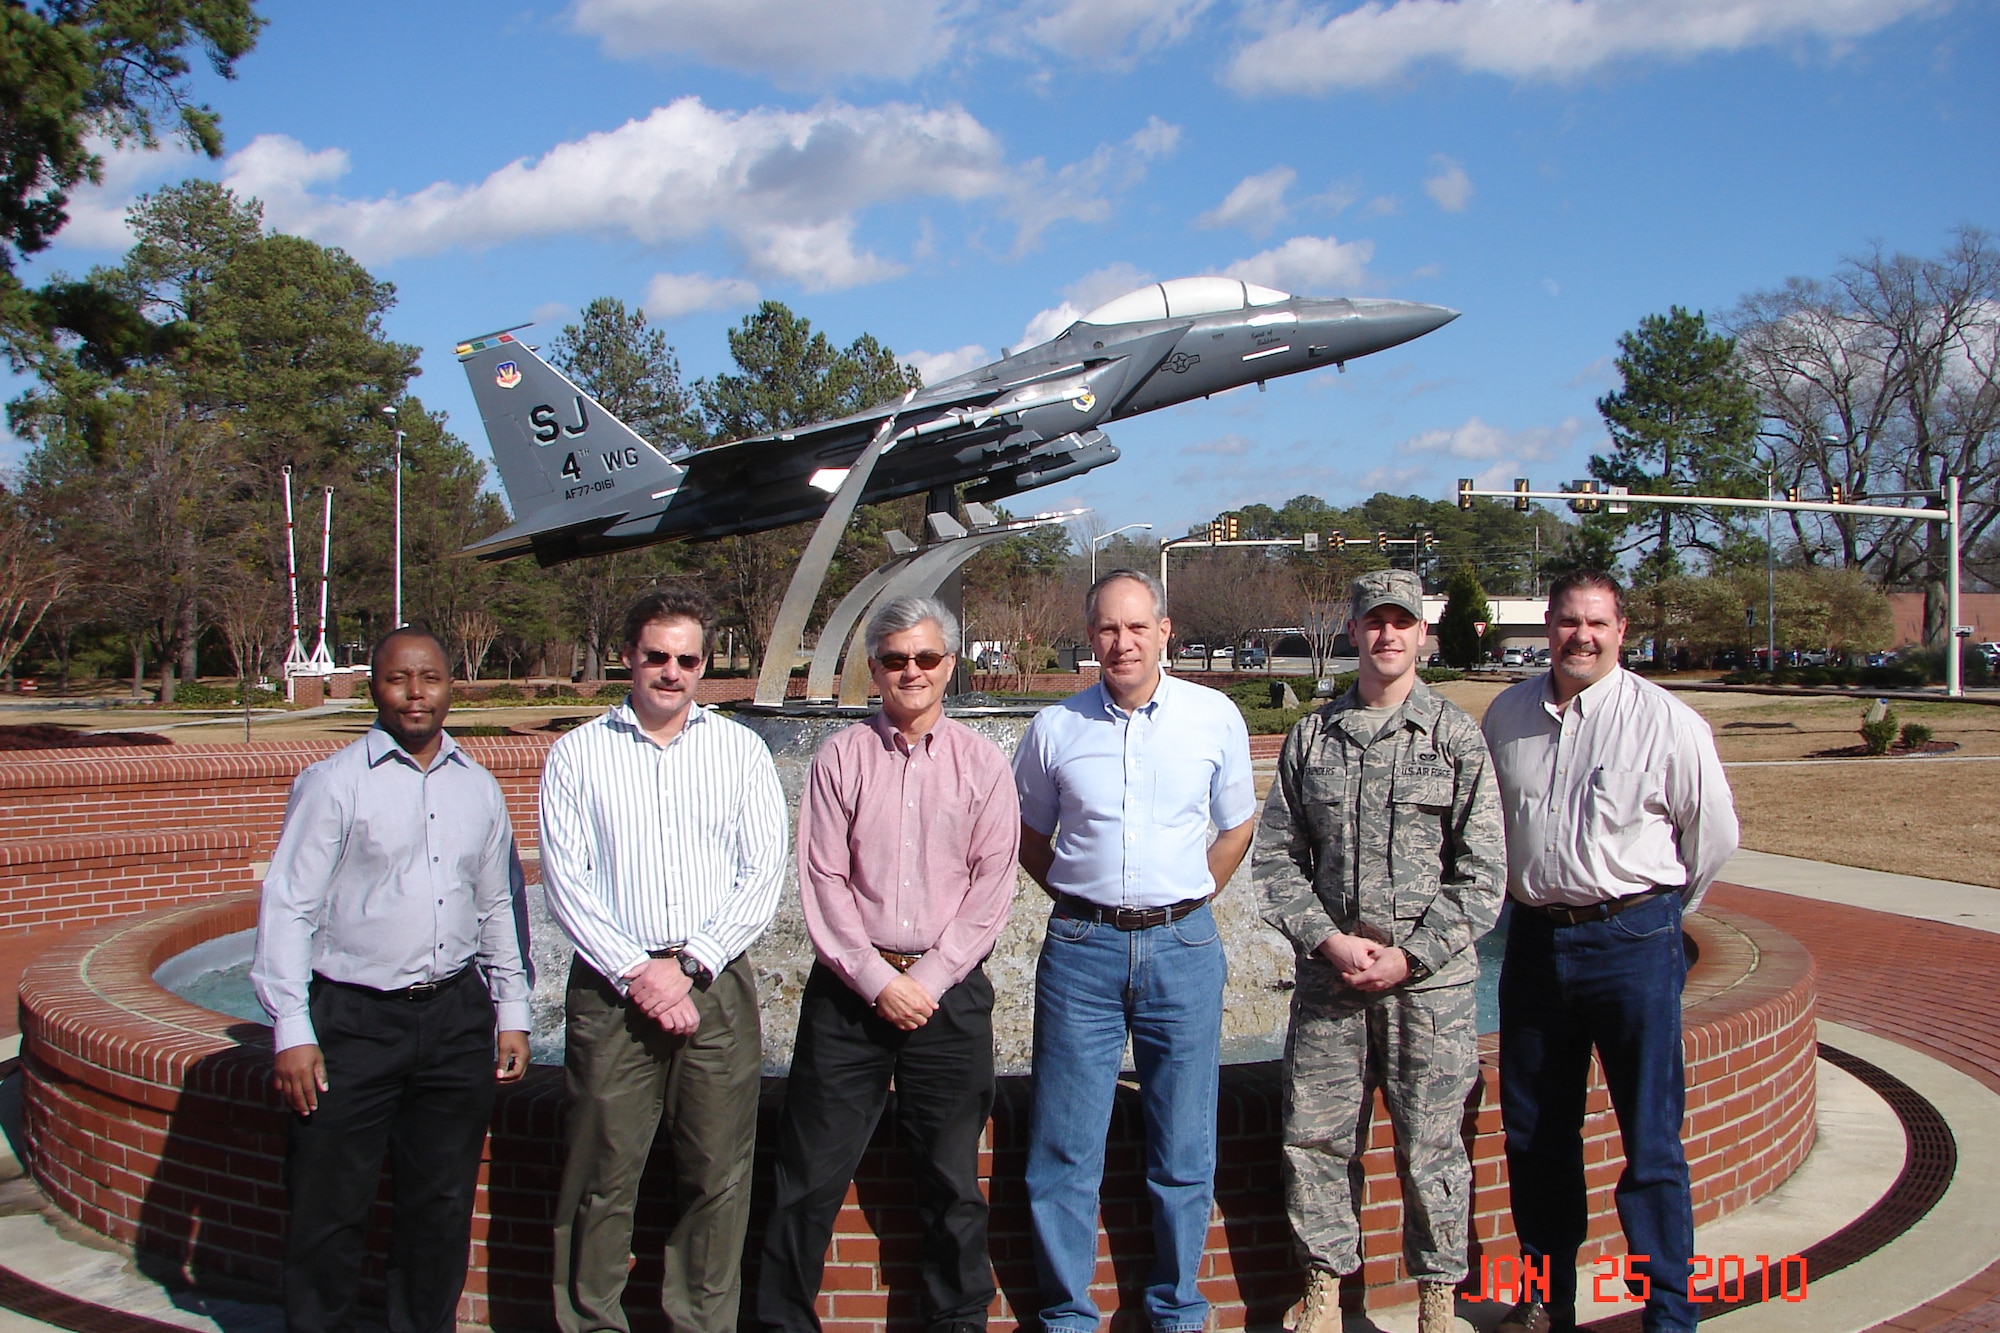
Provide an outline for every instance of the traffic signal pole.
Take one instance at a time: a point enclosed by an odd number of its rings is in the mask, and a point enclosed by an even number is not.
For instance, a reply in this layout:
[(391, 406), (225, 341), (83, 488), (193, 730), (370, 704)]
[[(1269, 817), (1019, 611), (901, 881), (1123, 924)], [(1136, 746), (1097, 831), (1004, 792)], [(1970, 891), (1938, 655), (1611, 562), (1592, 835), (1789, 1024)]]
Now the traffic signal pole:
[(1467, 478), (1460, 481), (1457, 494), (1460, 506), (1467, 509), (1474, 497), (1512, 500), (1521, 508), (1529, 500), (1563, 501), (1590, 513), (1603, 506), (1610, 512), (1623, 512), (1618, 506), (1645, 504), (1819, 513), (1850, 516), (1894, 518), (1944, 524), (1948, 544), (1947, 615), (1949, 623), (1945, 668), (1947, 697), (1963, 697), (1960, 663), (1960, 617), (1959, 552), (1961, 528), (1959, 477), (1948, 476), (1943, 489), (1945, 508), (1933, 509), (1839, 501), (1811, 501), (1593, 491), (1534, 492), (1520, 482), (1507, 491), (1478, 489)]

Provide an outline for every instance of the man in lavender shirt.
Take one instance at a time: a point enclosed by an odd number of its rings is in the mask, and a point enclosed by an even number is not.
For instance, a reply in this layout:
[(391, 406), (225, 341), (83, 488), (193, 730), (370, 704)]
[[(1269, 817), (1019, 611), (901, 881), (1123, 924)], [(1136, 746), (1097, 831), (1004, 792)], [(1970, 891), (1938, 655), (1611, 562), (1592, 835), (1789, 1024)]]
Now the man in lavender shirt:
[(987, 1204), (978, 1181), (976, 1152), (993, 1100), (992, 988), (981, 966), (1002, 928), (1014, 893), (1019, 811), (1009, 764), (996, 745), (943, 714), (944, 690), (956, 664), (960, 630), (954, 614), (931, 598), (902, 597), (874, 614), (864, 634), (873, 681), (884, 702), (879, 713), (832, 736), (817, 753), (800, 805), (797, 853), (803, 912), (817, 958), (804, 994), (778, 1142), (774, 1196), (762, 1257), (757, 1312), (760, 1327), (794, 1333), (820, 1329), (815, 1307), (834, 1219), (895, 1081), (898, 1122), (913, 1153), (921, 1227), (922, 1319), (931, 1333), (978, 1333), (995, 1293), (987, 1252)]

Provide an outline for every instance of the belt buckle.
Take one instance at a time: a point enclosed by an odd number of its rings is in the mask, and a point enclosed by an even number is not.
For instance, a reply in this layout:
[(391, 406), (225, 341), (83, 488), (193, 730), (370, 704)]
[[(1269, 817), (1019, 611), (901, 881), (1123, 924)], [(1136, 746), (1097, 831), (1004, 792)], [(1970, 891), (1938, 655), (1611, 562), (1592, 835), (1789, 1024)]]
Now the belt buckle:
[(413, 984), (405, 989), (405, 993), (407, 998), (413, 1001), (426, 1001), (434, 997), (440, 987), (441, 983), (434, 981)]

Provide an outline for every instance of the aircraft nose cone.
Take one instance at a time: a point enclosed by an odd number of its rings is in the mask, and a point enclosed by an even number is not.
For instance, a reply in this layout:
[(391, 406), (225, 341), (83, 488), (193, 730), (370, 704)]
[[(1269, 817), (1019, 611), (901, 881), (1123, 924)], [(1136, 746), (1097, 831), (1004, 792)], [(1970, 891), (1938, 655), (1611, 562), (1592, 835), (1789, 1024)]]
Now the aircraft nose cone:
[(1353, 302), (1359, 320), (1373, 351), (1390, 348), (1428, 334), (1457, 318), (1460, 312), (1446, 307), (1398, 300), (1357, 300)]

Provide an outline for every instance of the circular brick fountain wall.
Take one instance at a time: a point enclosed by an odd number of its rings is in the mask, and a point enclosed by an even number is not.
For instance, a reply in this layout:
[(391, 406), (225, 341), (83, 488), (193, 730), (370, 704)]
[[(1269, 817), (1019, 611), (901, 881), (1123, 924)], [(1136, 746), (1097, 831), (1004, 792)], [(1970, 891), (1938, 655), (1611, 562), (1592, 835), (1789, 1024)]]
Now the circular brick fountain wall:
[[(150, 980), (158, 964), (186, 948), (254, 924), (255, 894), (234, 892), (218, 900), (116, 922), (54, 948), (31, 968), (21, 987), (27, 1131), (32, 1172), (51, 1198), (77, 1221), (192, 1278), (272, 1289), (283, 1228), (284, 1117), (268, 1088), (268, 1030), (191, 1005)], [(1699, 954), (1687, 987), (1688, 1145), (1698, 1222), (1739, 1208), (1782, 1182), (1809, 1151), (1813, 1135), (1814, 993), (1810, 959), (1792, 939), (1749, 918), (1721, 913), (1689, 917), (1687, 931)], [(548, 1327), (549, 1216), (561, 1161), (561, 1071), (538, 1066), (523, 1084), (502, 1092), (482, 1173), (471, 1275), (459, 1317), (502, 1327)], [(1202, 1276), (1220, 1327), (1273, 1324), (1301, 1290), (1279, 1192), (1279, 1073), (1274, 1063), (1229, 1066), (1222, 1081), (1217, 1199)], [(869, 1154), (839, 1220), (821, 1312), (834, 1333), (914, 1325), (916, 1280), (906, 1172), (886, 1127)], [(994, 1207), (992, 1243), (1003, 1320), (1035, 1305), (1023, 1177), (1028, 1079), (1004, 1078), (982, 1162)], [(1106, 1167), (1099, 1303), (1133, 1314), (1151, 1252), (1136, 1101), (1122, 1093)], [(1475, 1163), (1475, 1242), (1484, 1255), (1513, 1254), (1490, 1035), (1482, 1041), (1483, 1077), (1466, 1110)], [(1366, 1279), (1378, 1304), (1406, 1295), (1397, 1239), (1400, 1217), (1385, 1118), (1378, 1113), (1365, 1217)], [(1602, 1084), (1593, 1086), (1585, 1132), (1592, 1248), (1619, 1245), (1611, 1188), (1622, 1163)], [(633, 1300), (650, 1305), (663, 1218), (642, 1211)], [(773, 1078), (764, 1087), (759, 1127), (768, 1130), (783, 1083)], [(757, 1207), (768, 1196), (769, 1164), (759, 1156)], [(642, 1197), (665, 1196), (656, 1180)]]

